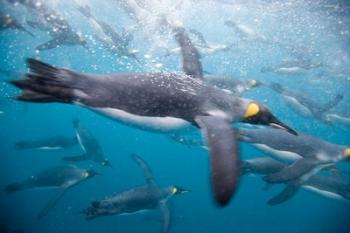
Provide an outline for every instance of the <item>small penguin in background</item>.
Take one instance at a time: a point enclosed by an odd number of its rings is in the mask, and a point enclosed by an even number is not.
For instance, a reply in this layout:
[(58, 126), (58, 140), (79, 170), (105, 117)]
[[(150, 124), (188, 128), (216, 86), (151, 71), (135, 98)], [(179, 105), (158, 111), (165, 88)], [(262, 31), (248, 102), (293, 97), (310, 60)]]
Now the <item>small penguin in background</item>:
[(59, 136), (54, 136), (56, 137), (51, 137), (37, 140), (25, 141), (19, 141), (15, 143), (15, 149), (20, 150), (36, 149), (41, 150), (56, 150), (65, 149), (78, 145), (78, 141), (76, 137), (70, 138), (71, 137)]
[(286, 89), (285, 87), (278, 83), (273, 83), (270, 85), (266, 85), (273, 90), (280, 94), (283, 98), (283, 99), (287, 104), (291, 108), (300, 115), (304, 117), (311, 117), (323, 121), (327, 123), (327, 119), (325, 117), (327, 112), (339, 104), (343, 100), (344, 96), (339, 94), (333, 99), (326, 103), (322, 103), (313, 100), (308, 96), (303, 93), (301, 93)]
[(102, 166), (107, 166), (112, 167), (111, 163), (105, 158), (104, 153), (101, 146), (98, 141), (87, 129), (83, 127), (79, 120), (76, 119), (73, 121), (73, 125), (75, 129), (76, 134), (76, 138), (80, 146), (84, 152), (84, 154), (76, 156), (72, 156), (64, 157), (63, 160), (71, 162), (76, 162), (90, 160)]
[(32, 37), (35, 37), (34, 34), (33, 34), (24, 27), (14, 18), (8, 14), (6, 14), (0, 11), (0, 30), (13, 29), (17, 30), (22, 31), (28, 34)]
[(111, 197), (106, 198), (102, 200), (92, 202), (91, 206), (80, 212), (85, 215), (87, 220), (91, 220), (103, 216), (113, 215), (134, 214), (141, 211), (160, 209), (163, 216), (163, 223), (162, 232), (167, 233), (170, 222), (170, 211), (167, 203), (169, 199), (176, 195), (187, 193), (190, 191), (177, 186), (159, 187), (154, 180), (152, 172), (149, 167), (143, 159), (136, 155), (131, 155), (131, 157), (144, 172), (146, 180), (146, 184), (117, 194)]
[(78, 184), (99, 174), (93, 170), (89, 169), (84, 169), (73, 166), (58, 166), (49, 168), (20, 182), (9, 184), (5, 189), (5, 193), (10, 194), (29, 189), (50, 188), (54, 188), (59, 189), (55, 197), (49, 201), (42, 211), (37, 216), (39, 219), (45, 217), (48, 213), (58, 202), (64, 195), (68, 189), (78, 185)]

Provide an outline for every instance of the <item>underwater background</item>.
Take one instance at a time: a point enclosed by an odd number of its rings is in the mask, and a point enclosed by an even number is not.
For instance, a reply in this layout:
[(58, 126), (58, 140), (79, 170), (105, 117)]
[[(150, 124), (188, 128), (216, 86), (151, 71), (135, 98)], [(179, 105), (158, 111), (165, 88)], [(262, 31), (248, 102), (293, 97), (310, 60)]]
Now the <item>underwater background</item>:
[[(4, 189), (7, 184), (24, 179), (48, 167), (65, 163), (61, 157), (79, 154), (80, 150), (76, 147), (62, 150), (16, 150), (14, 146), (17, 141), (40, 139), (57, 135), (74, 136), (72, 121), (78, 118), (99, 142), (113, 167), (103, 167), (88, 161), (79, 163), (78, 167), (93, 168), (103, 174), (72, 188), (44, 219), (36, 220), (36, 214), (54, 194), (56, 190), (27, 190), (10, 195), (0, 192), (0, 225), (5, 225), (17, 232), (39, 233), (54, 232), (159, 232), (161, 227), (159, 210), (124, 216), (108, 216), (87, 222), (79, 212), (93, 201), (144, 183), (144, 174), (130, 158), (129, 154), (138, 154), (148, 163), (152, 170), (157, 183), (164, 186), (174, 184), (190, 189), (192, 193), (170, 199), (172, 217), (170, 232), (279, 232), (292, 233), (297, 232), (342, 233), (349, 232), (350, 206), (348, 202), (328, 199), (302, 189), (293, 199), (281, 205), (269, 206), (266, 201), (279, 192), (284, 185), (276, 185), (266, 190), (266, 185), (259, 177), (249, 176), (242, 177), (238, 191), (227, 207), (219, 208), (213, 201), (209, 179), (208, 151), (203, 147), (182, 145), (166, 135), (139, 130), (109, 119), (81, 107), (62, 104), (36, 104), (21, 102), (12, 99), (20, 92), (6, 82), (12, 78), (1, 74), (0, 95), (0, 190)], [(350, 79), (350, 3), (346, 1), (275, 1), (271, 0), (225, 1), (184, 0), (180, 7), (167, 12), (165, 6), (173, 1), (162, 1), (163, 7), (155, 8), (153, 12), (168, 14), (173, 18), (181, 20), (187, 29), (193, 28), (201, 32), (208, 41), (219, 44), (233, 44), (230, 50), (201, 57), (203, 68), (206, 72), (238, 77), (242, 80), (254, 79), (264, 82), (278, 82), (291, 89), (306, 93), (315, 100), (325, 102), (338, 94), (344, 95), (344, 99), (331, 111), (350, 117), (349, 85)], [(23, 6), (11, 4), (5, 0), (1, 2), (1, 11), (11, 14), (36, 36), (17, 30), (2, 30), (0, 36), (0, 69), (15, 72), (26, 72), (25, 58), (33, 57), (59, 67), (68, 67), (80, 72), (104, 74), (112, 73), (150, 71), (181, 72), (181, 55), (166, 55), (166, 48), (173, 48), (177, 45), (170, 31), (164, 31), (152, 18), (145, 18), (140, 27), (134, 27), (137, 23), (121, 6), (123, 1), (113, 0), (45, 1), (47, 5), (64, 17), (74, 29), (88, 41), (89, 49), (79, 46), (63, 46), (45, 51), (35, 51), (35, 47), (49, 39), (47, 33), (25, 26), (25, 20), (32, 15)], [(264, 103), (281, 119), (295, 129), (337, 144), (350, 145), (349, 125), (329, 125), (315, 119), (301, 117), (290, 109), (277, 94), (263, 87), (258, 87), (247, 92), (244, 96)], [(90, 6), (95, 16), (108, 23), (117, 31), (133, 29), (133, 38), (130, 47), (138, 50), (138, 60), (113, 55), (100, 46), (92, 37), (93, 32), (86, 19), (76, 9), (77, 4)], [(280, 74), (260, 71), (264, 67), (272, 67), (291, 57), (290, 50), (281, 48), (278, 43), (297, 49), (300, 56), (323, 64), (319, 68), (307, 70), (300, 74)], [(257, 34), (263, 35), (264, 41), (259, 41), (259, 37), (248, 38), (238, 34), (223, 24), (228, 20), (247, 26)], [(248, 144), (241, 144), (241, 159), (249, 159), (263, 154)], [(348, 78), (322, 74), (328, 71), (346, 73)], [(151, 7), (152, 1), (140, 1)], [(349, 167), (346, 163), (343, 168), (349, 172)]]

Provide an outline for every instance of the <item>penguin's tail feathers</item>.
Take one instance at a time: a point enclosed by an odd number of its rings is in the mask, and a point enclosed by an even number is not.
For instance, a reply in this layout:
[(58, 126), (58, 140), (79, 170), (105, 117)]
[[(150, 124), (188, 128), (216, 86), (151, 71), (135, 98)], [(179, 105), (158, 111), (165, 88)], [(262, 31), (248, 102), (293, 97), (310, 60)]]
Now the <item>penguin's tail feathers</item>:
[(11, 194), (15, 192), (20, 191), (22, 189), (22, 185), (19, 183), (13, 183), (8, 185), (7, 185), (4, 191), (5, 191), (6, 194)]
[(27, 64), (30, 69), (30, 72), (25, 74), (25, 79), (17, 80), (11, 80), (10, 83), (15, 86), (22, 90), (21, 95), (17, 96), (16, 99), (22, 101), (42, 103), (54, 102), (71, 103), (85, 97), (86, 95), (79, 86), (79, 81), (80, 79), (79, 74), (76, 73), (67, 69), (57, 68), (50, 65), (34, 59), (27, 59)]

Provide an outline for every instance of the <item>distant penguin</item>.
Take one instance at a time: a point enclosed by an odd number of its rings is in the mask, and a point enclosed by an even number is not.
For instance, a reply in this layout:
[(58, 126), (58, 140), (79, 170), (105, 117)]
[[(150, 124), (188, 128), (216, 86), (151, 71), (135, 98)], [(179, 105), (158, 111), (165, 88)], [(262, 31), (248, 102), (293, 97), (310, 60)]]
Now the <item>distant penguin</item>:
[(205, 74), (204, 79), (208, 84), (221, 89), (229, 93), (230, 94), (237, 96), (243, 96), (245, 92), (246, 92), (254, 88), (261, 86), (262, 84), (260, 81), (253, 79), (246, 81), (244, 81), (229, 77), (225, 76), (215, 75), (206, 75)]
[(186, 75), (182, 75), (171, 73), (139, 73), (104, 75), (82, 74), (66, 69), (57, 68), (33, 59), (28, 59), (28, 64), (31, 70), (23, 80), (14, 80), (10, 82), (22, 90), (22, 95), (18, 96), (17, 100), (40, 103), (58, 102), (81, 105), (126, 124), (144, 129), (169, 133), (192, 126), (200, 128), (203, 136), (211, 149), (212, 162), (213, 186), (216, 199), (221, 205), (227, 204), (238, 184), (239, 173), (238, 147), (235, 129), (231, 127), (234, 122), (243, 121), (247, 123), (269, 125), (286, 130), (291, 133), (296, 134), (292, 129), (280, 121), (263, 105), (251, 100), (232, 96), (217, 88), (212, 87), (203, 83), (202, 69), (198, 54), (194, 49), (185, 33), (184, 29), (176, 30), (175, 37), (182, 49), (183, 59), (183, 69)]
[[(276, 196), (269, 200), (268, 203), (270, 205), (276, 205), (281, 204), (287, 201), (293, 197), (297, 192), (301, 188), (315, 193), (330, 199), (337, 199), (350, 201), (350, 182), (345, 179), (340, 175), (317, 175), (311, 176), (308, 180), (304, 182), (300, 182), (297, 180), (290, 182), (286, 183), (286, 188)], [(267, 157), (259, 157), (254, 159), (246, 160), (242, 161), (244, 174), (248, 174), (267, 175), (275, 173), (282, 169), (287, 165), (283, 163)]]
[(239, 129), (239, 137), (241, 141), (253, 144), (257, 148), (263, 151), (269, 155), (281, 161), (289, 162), (292, 164), (278, 172), (267, 176), (265, 180), (272, 183), (280, 183), (298, 179), (306, 180), (313, 175), (325, 167), (333, 165), (338, 162), (350, 160), (350, 148), (345, 146), (333, 144), (317, 138), (304, 134), (300, 133), (296, 136), (291, 134), (285, 133), (283, 131), (269, 128), (263, 128), (261, 129)]
[(58, 192), (55, 197), (51, 200), (49, 202), (42, 211), (38, 214), (38, 218), (41, 218), (47, 215), (47, 214), (58, 202), (64, 195), (67, 190), (77, 185), (83, 181), (87, 179), (91, 178), (98, 174), (98, 173), (92, 170), (82, 169), (77, 167), (71, 166), (57, 166), (45, 170), (20, 182), (11, 184), (6, 187), (5, 192), (9, 194), (12, 193), (28, 189), (45, 188), (57, 188)]
[(113, 55), (118, 54), (119, 56), (123, 56), (132, 58), (138, 61), (136, 55), (138, 52), (138, 50), (128, 48), (132, 38), (132, 37), (129, 33), (128, 37), (127, 34), (120, 34), (115, 31), (114, 28), (107, 23), (103, 21), (99, 20), (93, 15), (89, 6), (85, 5), (86, 6), (80, 6), (77, 8), (79, 12), (87, 18), (91, 26), (93, 27), (95, 36), (104, 46), (105, 48), (113, 53)]
[(72, 147), (76, 145), (78, 145), (78, 141), (76, 137), (71, 137), (73, 138), (62, 136), (54, 136), (56, 137), (51, 137), (43, 139), (38, 140), (24, 141), (19, 141), (15, 143), (15, 149), (20, 150), (36, 149), (41, 150), (57, 150), (64, 149)]
[(112, 215), (134, 214), (141, 211), (160, 209), (163, 216), (163, 223), (162, 232), (167, 233), (170, 222), (170, 211), (167, 204), (168, 200), (175, 195), (182, 194), (190, 191), (177, 186), (159, 187), (155, 182), (151, 171), (147, 164), (137, 155), (132, 155), (132, 158), (140, 167), (144, 171), (146, 179), (146, 184), (143, 186), (136, 187), (99, 201), (95, 201), (91, 203), (91, 206), (80, 212), (86, 215), (86, 220), (91, 220), (100, 217)]
[(346, 126), (350, 126), (350, 117), (344, 116), (334, 113), (328, 113), (330, 114), (325, 114), (324, 119), (327, 123), (336, 124), (340, 124)]
[(343, 99), (343, 95), (338, 95), (333, 99), (326, 103), (322, 103), (313, 100), (308, 96), (303, 93), (299, 93), (295, 91), (289, 90), (277, 83), (272, 84), (267, 86), (273, 90), (280, 94), (289, 107), (290, 107), (296, 112), (302, 116), (307, 117), (311, 117), (327, 122), (324, 117), (327, 112), (331, 109), (335, 107)]
[(63, 160), (72, 162), (76, 162), (81, 161), (90, 160), (103, 166), (110, 166), (111, 168), (111, 164), (105, 157), (103, 151), (99, 143), (87, 129), (83, 127), (79, 120), (75, 119), (73, 122), (74, 127), (76, 132), (76, 137), (78, 142), (84, 153), (83, 155), (75, 156), (64, 157)]
[(8, 29), (13, 29), (25, 32), (26, 33), (33, 37), (35, 37), (34, 35), (18, 22), (13, 17), (8, 14), (4, 14), (4, 13), (0, 11), (0, 31)]

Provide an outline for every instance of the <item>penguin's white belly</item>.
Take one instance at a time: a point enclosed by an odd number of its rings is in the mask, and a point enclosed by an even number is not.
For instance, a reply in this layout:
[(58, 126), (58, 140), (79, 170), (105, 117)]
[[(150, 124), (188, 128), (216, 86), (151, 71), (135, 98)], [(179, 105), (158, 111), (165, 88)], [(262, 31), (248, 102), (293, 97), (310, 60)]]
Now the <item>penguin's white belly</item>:
[(301, 186), (305, 189), (313, 192), (327, 198), (341, 200), (345, 200), (341, 195), (328, 191), (322, 190), (312, 186), (305, 185)]
[(86, 151), (84, 144), (83, 145), (82, 140), (77, 130), (76, 129), (76, 133), (75, 131), (77, 139), (80, 146), (83, 150), (85, 153)]
[(171, 132), (183, 129), (192, 126), (189, 122), (179, 118), (171, 117), (155, 117), (143, 116), (132, 114), (122, 110), (110, 108), (91, 108), (94, 110), (104, 115), (121, 122), (132, 126), (146, 130), (152, 131), (165, 132)]
[(288, 96), (283, 96), (284, 99), (288, 106), (289, 106), (296, 111), (296, 112), (305, 117), (312, 117), (312, 114), (310, 110), (298, 102), (294, 97)]
[(263, 144), (253, 144), (255, 147), (264, 152), (270, 155), (278, 160), (283, 161), (289, 161), (287, 162), (295, 161), (302, 158), (300, 155), (289, 151), (282, 151), (274, 149)]
[(44, 146), (43, 147), (39, 147), (38, 149), (43, 150), (57, 150), (62, 149), (62, 147), (56, 146), (57, 147)]
[(346, 125), (350, 125), (350, 118), (343, 117), (335, 114), (329, 114), (327, 115), (330, 119), (331, 117), (332, 122), (335, 122), (340, 123)]
[(292, 74), (301, 73), (305, 71), (305, 70), (299, 67), (295, 66), (296, 67), (282, 67), (275, 70), (276, 73), (285, 74)]

